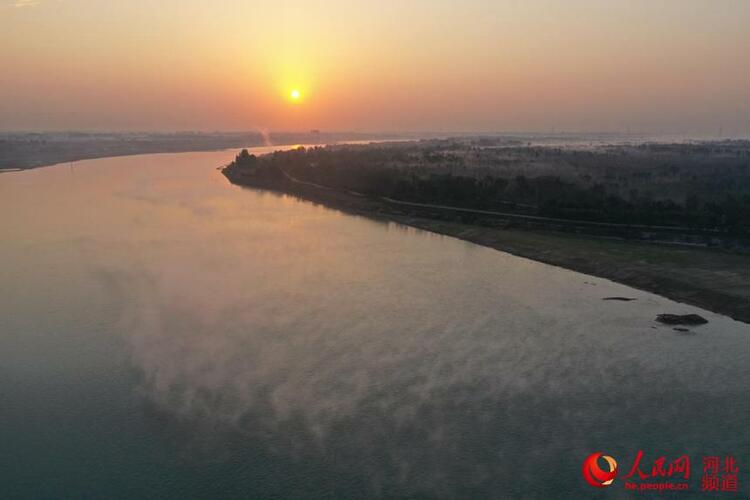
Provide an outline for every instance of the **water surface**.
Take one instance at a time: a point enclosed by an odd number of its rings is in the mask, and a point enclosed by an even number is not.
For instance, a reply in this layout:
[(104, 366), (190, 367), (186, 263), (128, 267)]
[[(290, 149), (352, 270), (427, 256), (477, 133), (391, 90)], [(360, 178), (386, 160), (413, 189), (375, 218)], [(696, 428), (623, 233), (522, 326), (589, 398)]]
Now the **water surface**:
[[(581, 460), (600, 449), (629, 465), (640, 448), (649, 459), (690, 454), (698, 478), (702, 455), (734, 454), (742, 466), (750, 466), (750, 326), (620, 285), (422, 231), (351, 216), (290, 197), (231, 186), (216, 168), (230, 161), (235, 152), (148, 155), (92, 160), (0, 175), (0, 491), (2, 498), (116, 498), (525, 497), (586, 497), (595, 493), (580, 477)], [(711, 322), (684, 335), (652, 321), (658, 312), (701, 313)], [(633, 302), (601, 301), (614, 295), (638, 298)], [(621, 483), (601, 496), (624, 496)]]

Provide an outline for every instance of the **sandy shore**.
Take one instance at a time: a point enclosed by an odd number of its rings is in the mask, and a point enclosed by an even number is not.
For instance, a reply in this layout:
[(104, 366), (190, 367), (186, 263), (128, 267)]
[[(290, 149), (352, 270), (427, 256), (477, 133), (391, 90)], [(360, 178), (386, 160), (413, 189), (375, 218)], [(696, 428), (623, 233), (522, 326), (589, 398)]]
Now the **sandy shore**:
[(571, 234), (478, 226), (408, 213), (407, 209), (366, 197), (317, 186), (287, 182), (268, 184), (245, 177), (242, 172), (234, 172), (225, 169), (224, 174), (235, 184), (287, 193), (322, 205), (349, 213), (376, 219), (396, 222), (436, 233), (454, 237), (523, 257), (607, 279), (722, 314), (750, 324), (750, 256), (717, 251), (584, 236)]

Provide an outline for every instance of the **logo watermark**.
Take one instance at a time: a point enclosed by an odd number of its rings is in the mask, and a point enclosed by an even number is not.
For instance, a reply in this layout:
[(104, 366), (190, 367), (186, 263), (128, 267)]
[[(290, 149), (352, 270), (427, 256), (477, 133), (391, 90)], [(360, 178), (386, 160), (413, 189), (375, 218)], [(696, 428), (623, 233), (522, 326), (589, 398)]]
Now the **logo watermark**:
[[(644, 450), (639, 450), (626, 474), (619, 476), (618, 463), (616, 459), (601, 452), (593, 453), (583, 460), (582, 474), (586, 482), (592, 487), (605, 488), (612, 486), (616, 479), (621, 479), (625, 489), (632, 492), (637, 491), (650, 492), (687, 491), (691, 490), (691, 458), (687, 455), (682, 455), (672, 460), (663, 455), (650, 462), (644, 462)], [(702, 473), (699, 487), (701, 492), (739, 492), (739, 467), (735, 458), (729, 454), (724, 456), (702, 456)]]
[[(585, 479), (591, 486), (602, 488), (606, 487), (612, 484), (617, 474), (617, 463), (615, 459), (610, 456), (605, 455), (601, 452), (597, 452), (587, 457), (584, 462), (582, 471)], [(608, 470), (606, 471), (599, 466), (599, 459), (603, 459), (607, 464)]]

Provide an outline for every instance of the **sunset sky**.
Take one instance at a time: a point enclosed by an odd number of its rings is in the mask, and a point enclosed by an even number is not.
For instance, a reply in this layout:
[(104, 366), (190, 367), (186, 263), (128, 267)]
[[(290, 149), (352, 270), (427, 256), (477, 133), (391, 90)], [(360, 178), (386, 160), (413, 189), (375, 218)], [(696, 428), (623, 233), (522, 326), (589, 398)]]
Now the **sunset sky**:
[(294, 130), (429, 131), (635, 131), (715, 134), (720, 126), (727, 135), (750, 135), (750, 0), (489, 0), (269, 1), (127, 0), (0, 0), (0, 130)]

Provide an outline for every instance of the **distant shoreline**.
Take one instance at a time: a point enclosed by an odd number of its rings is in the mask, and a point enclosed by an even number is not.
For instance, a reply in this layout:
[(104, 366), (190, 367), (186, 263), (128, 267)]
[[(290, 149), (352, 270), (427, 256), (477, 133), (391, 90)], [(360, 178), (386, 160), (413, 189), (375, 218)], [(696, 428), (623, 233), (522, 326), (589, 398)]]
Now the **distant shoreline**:
[(61, 164), (89, 160), (153, 154), (204, 152), (218, 151), (242, 146), (230, 146), (225, 148), (224, 147), (193, 149), (176, 149), (166, 150), (154, 149), (156, 150), (147, 149), (115, 153), (98, 153), (63, 156), (51, 159), (40, 160), (36, 160), (32, 158), (25, 160), (22, 167), (14, 167), (0, 168), (0, 173), (20, 172), (40, 168), (49, 167)]
[(283, 133), (273, 134), (247, 133), (224, 133), (208, 134), (73, 134), (71, 138), (63, 134), (22, 134), (11, 136), (0, 136), (0, 173), (44, 167), (75, 161), (146, 154), (206, 152), (245, 147), (261, 147), (271, 144), (281, 146), (300, 144), (323, 144), (334, 142), (393, 139), (388, 135), (348, 133)]
[[(699, 249), (669, 246), (553, 232), (515, 229), (512, 225), (505, 228), (487, 227), (421, 216), (372, 198), (319, 186), (285, 180), (260, 179), (244, 175), (243, 170), (227, 167), (221, 171), (234, 184), (251, 188), (277, 191), (348, 213), (375, 219), (394, 222), (453, 237), (529, 259), (607, 279), (727, 316), (739, 321), (750, 323), (750, 256)], [(737, 283), (728, 283), (727, 273), (734, 273)]]

